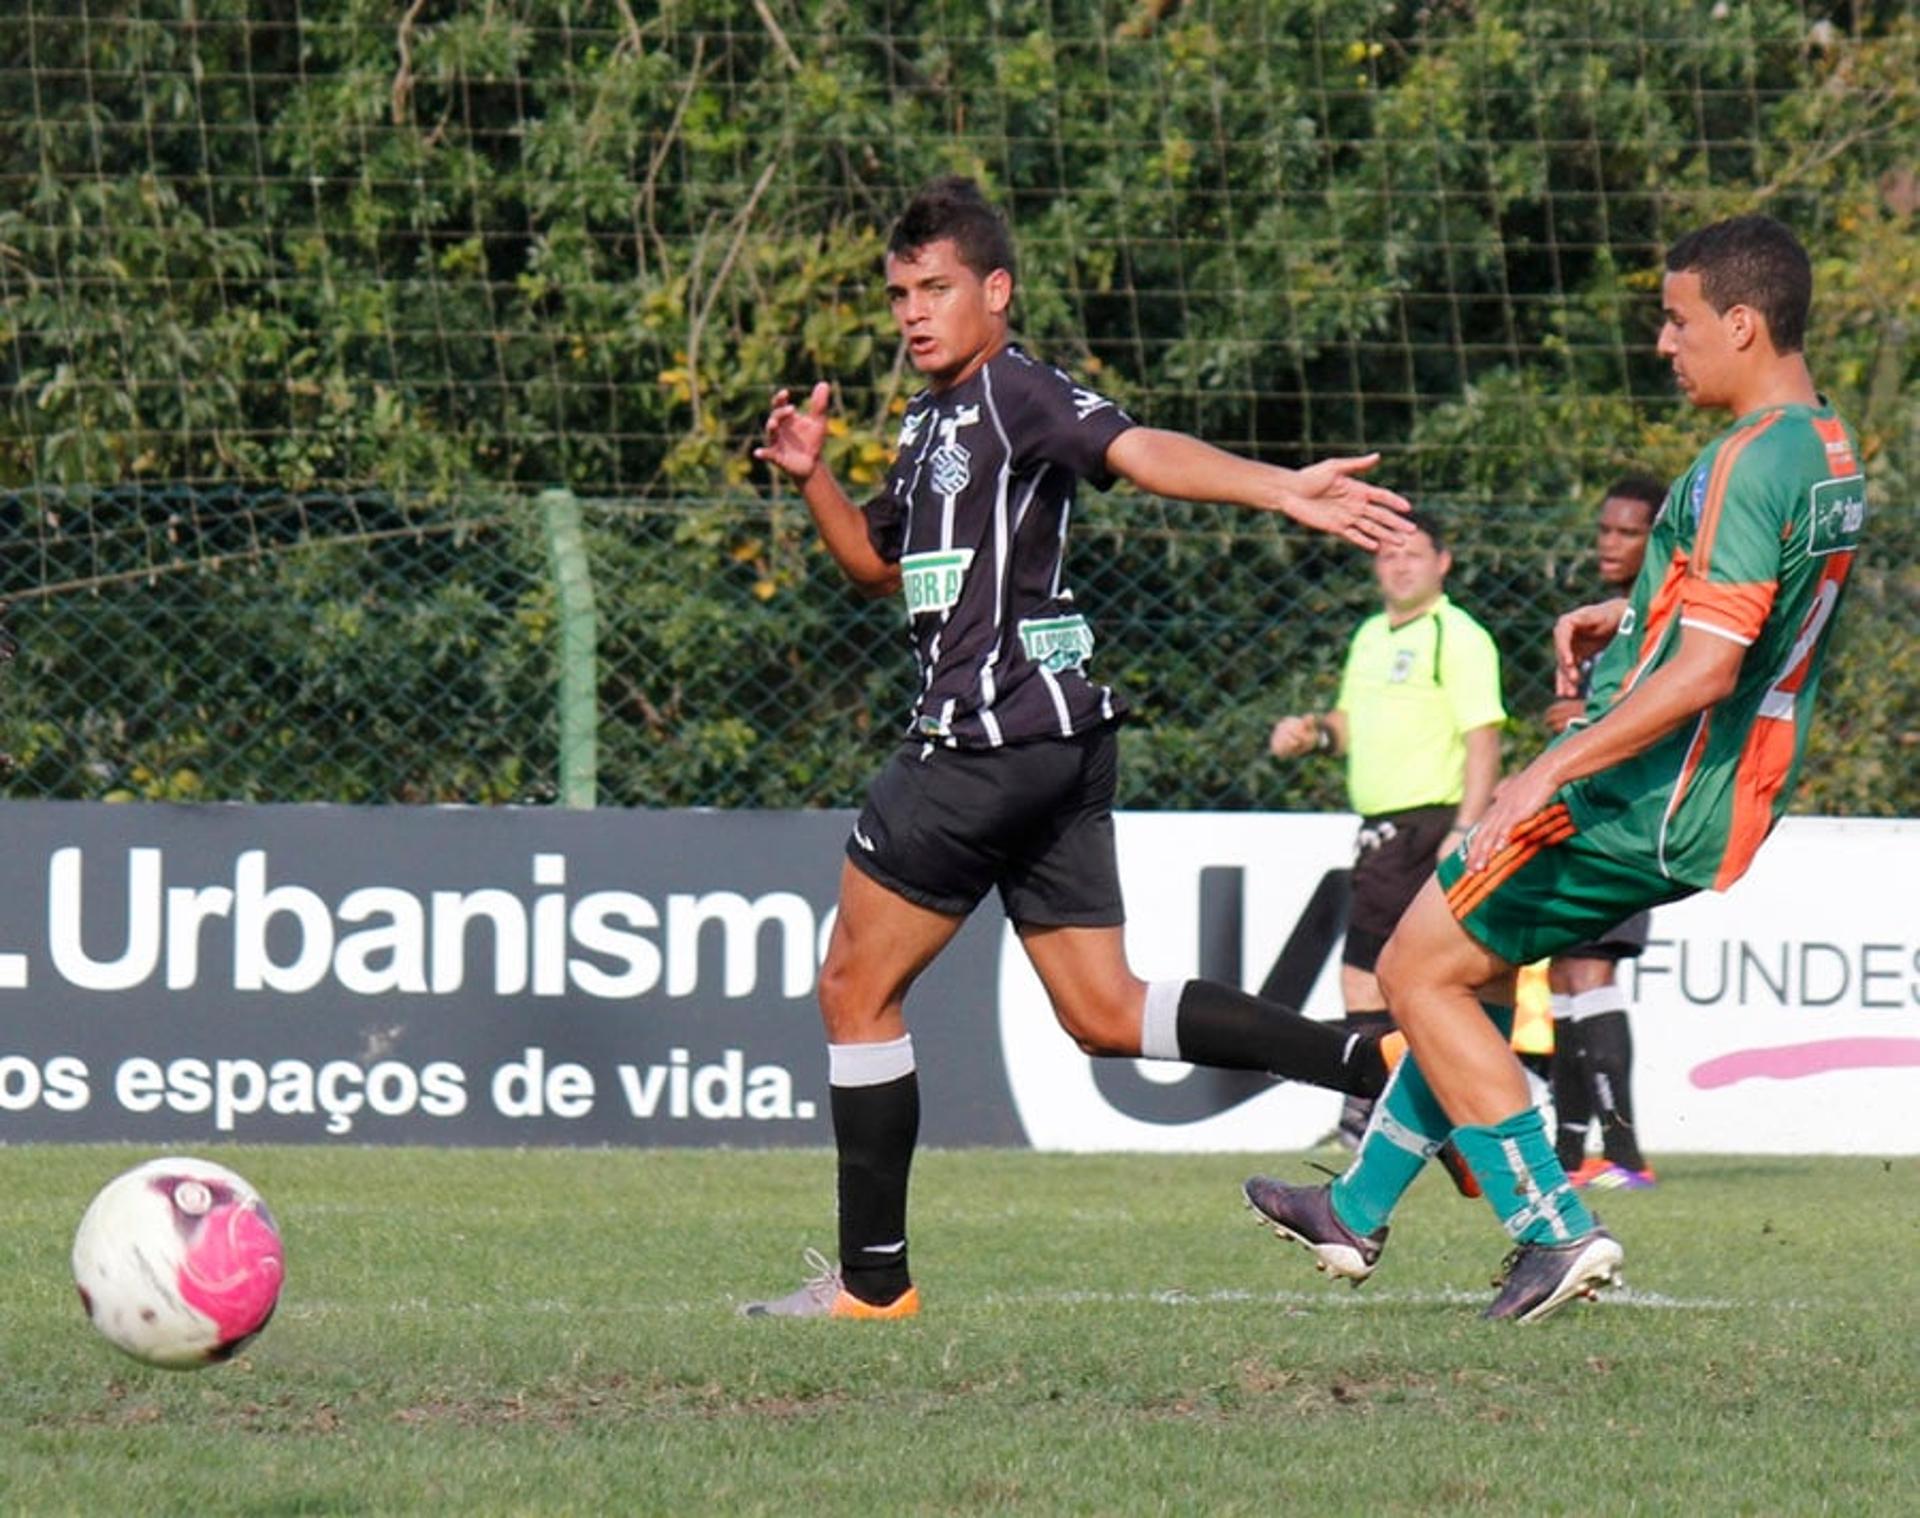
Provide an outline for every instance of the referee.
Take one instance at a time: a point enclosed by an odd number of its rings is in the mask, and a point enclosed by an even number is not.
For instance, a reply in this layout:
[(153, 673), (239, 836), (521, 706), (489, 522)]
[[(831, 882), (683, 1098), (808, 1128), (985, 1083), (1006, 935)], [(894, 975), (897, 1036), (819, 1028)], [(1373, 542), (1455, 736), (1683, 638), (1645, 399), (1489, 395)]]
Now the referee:
[[(1340, 985), (1350, 1032), (1376, 1034), (1392, 1025), (1374, 970), (1392, 930), (1444, 852), (1456, 846), (1488, 804), (1500, 770), (1500, 729), (1504, 722), (1498, 650), (1485, 628), (1449, 600), (1443, 587), (1453, 561), (1434, 517), (1416, 510), (1409, 518), (1416, 531), (1376, 552), (1374, 565), (1384, 610), (1362, 622), (1349, 647), (1336, 707), (1325, 714), (1291, 714), (1275, 723), (1268, 746), (1277, 758), (1288, 759), (1321, 752), (1344, 757), (1350, 806), (1361, 816)], [(1372, 1099), (1349, 1094), (1335, 1136), (1345, 1148), (1357, 1147), (1371, 1111)]]

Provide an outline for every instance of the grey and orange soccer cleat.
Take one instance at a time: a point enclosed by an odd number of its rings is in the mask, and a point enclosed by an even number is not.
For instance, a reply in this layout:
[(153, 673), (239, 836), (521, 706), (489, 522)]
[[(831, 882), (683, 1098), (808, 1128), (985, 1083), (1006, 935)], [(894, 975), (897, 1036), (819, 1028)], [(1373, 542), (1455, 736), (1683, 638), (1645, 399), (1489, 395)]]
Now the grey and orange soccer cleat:
[(1248, 1206), (1278, 1236), (1302, 1245), (1314, 1256), (1318, 1270), (1357, 1286), (1372, 1274), (1387, 1237), (1386, 1225), (1365, 1236), (1345, 1227), (1333, 1210), (1329, 1185), (1293, 1185), (1257, 1175), (1244, 1183), (1243, 1193)]
[(743, 1304), (739, 1310), (741, 1315), (799, 1318), (834, 1318), (864, 1320), (890, 1320), (916, 1317), (921, 1304), (917, 1287), (911, 1286), (891, 1303), (878, 1305), (866, 1302), (844, 1289), (840, 1268), (815, 1249), (809, 1248), (802, 1255), (812, 1275), (797, 1290), (781, 1298)]

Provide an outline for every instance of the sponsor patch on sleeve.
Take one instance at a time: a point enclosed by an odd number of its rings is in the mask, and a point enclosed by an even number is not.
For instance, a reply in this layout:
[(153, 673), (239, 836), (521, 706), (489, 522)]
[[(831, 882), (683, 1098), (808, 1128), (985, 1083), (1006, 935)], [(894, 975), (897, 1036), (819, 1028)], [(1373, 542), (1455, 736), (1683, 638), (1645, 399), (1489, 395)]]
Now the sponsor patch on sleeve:
[(1821, 481), (1811, 491), (1808, 553), (1817, 556), (1856, 549), (1866, 510), (1864, 475), (1853, 475)]

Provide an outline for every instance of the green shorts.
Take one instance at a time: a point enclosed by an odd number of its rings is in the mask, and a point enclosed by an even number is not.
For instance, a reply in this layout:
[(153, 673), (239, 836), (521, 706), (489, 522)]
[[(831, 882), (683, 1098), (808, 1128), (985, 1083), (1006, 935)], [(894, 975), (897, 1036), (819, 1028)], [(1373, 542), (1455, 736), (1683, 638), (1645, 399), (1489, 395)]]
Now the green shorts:
[(1484, 871), (1469, 873), (1465, 866), (1466, 844), (1441, 859), (1436, 874), (1454, 916), (1475, 940), (1510, 964), (1522, 966), (1597, 938), (1637, 912), (1689, 896), (1696, 888), (1665, 878), (1649, 859), (1622, 858), (1599, 851), (1576, 829), (1564, 803), (1556, 802), (1517, 827), (1509, 844)]

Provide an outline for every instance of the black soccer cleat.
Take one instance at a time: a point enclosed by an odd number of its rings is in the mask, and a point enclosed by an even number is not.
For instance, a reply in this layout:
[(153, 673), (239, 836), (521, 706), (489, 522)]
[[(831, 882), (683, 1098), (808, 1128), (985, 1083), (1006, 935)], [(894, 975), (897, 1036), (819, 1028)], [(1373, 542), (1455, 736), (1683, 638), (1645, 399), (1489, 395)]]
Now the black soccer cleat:
[(1357, 1286), (1372, 1275), (1389, 1232), (1386, 1225), (1365, 1236), (1345, 1227), (1333, 1210), (1329, 1185), (1293, 1185), (1257, 1175), (1242, 1185), (1246, 1203), (1276, 1235), (1304, 1246), (1314, 1256), (1318, 1270)]
[(1500, 1290), (1482, 1316), (1487, 1319), (1529, 1323), (1542, 1321), (1575, 1297), (1595, 1299), (1599, 1290), (1617, 1281), (1624, 1253), (1620, 1245), (1604, 1228), (1596, 1227), (1592, 1232), (1562, 1245), (1524, 1244), (1511, 1251), (1494, 1283)]

